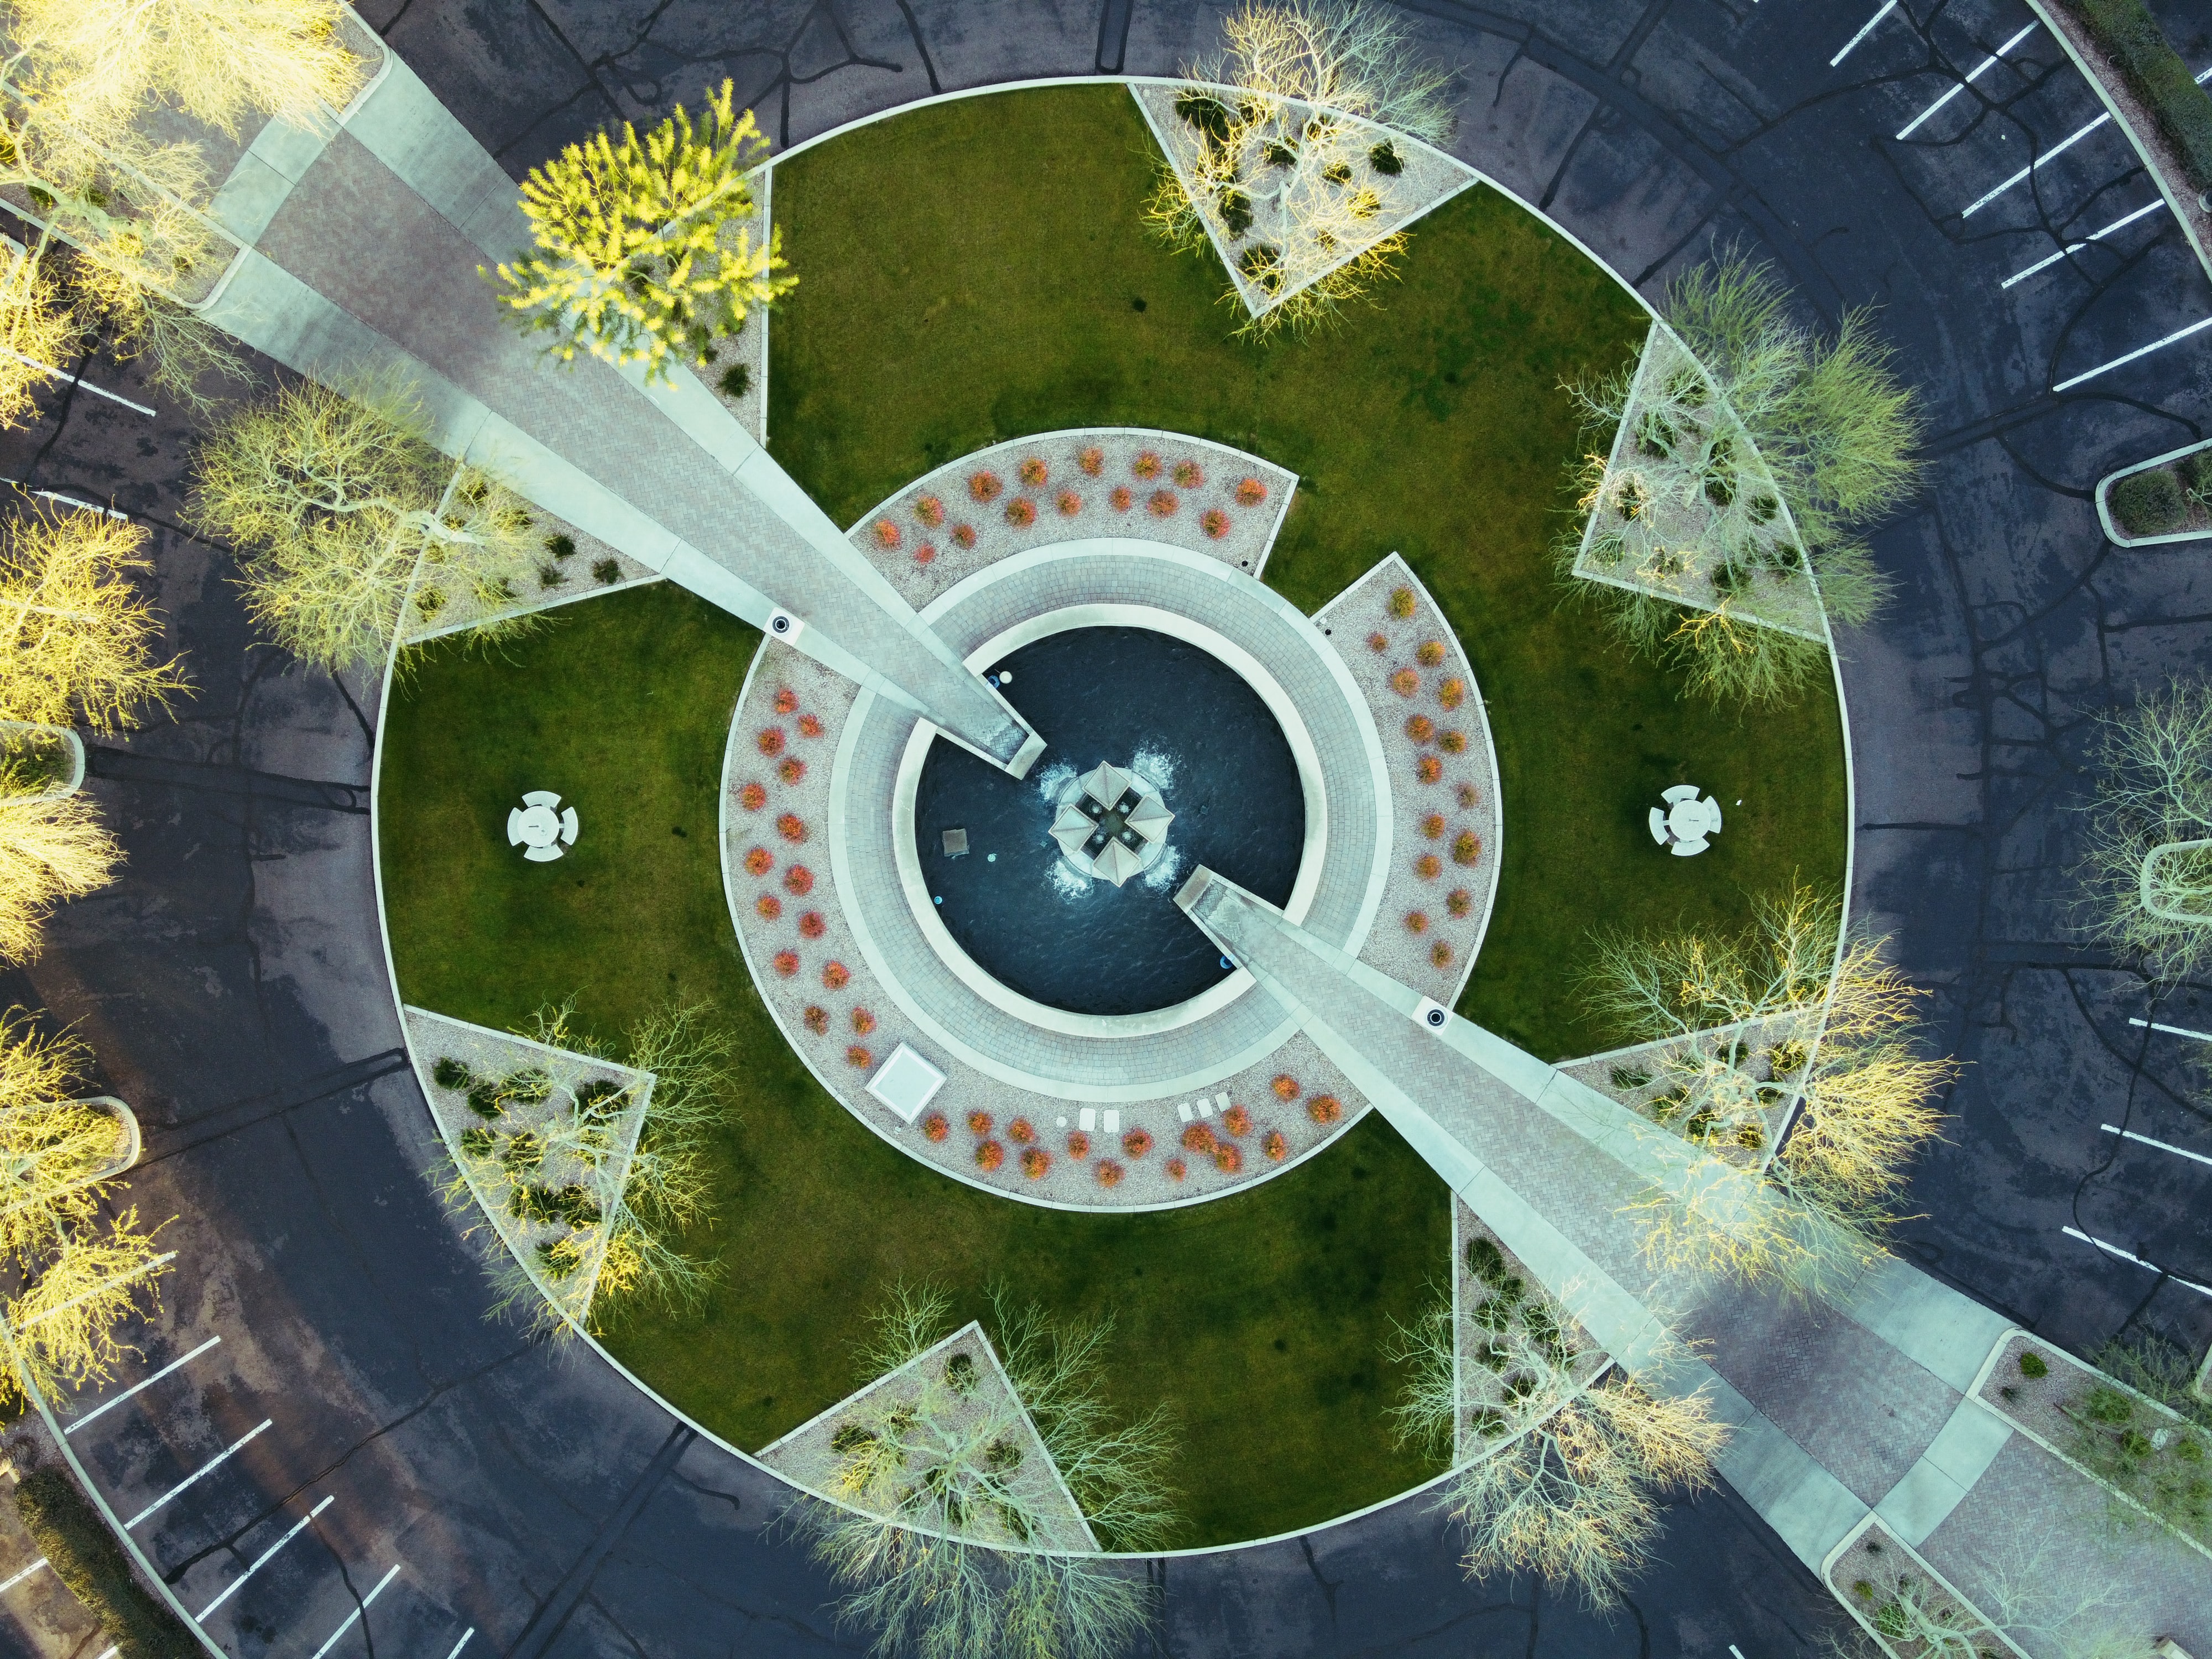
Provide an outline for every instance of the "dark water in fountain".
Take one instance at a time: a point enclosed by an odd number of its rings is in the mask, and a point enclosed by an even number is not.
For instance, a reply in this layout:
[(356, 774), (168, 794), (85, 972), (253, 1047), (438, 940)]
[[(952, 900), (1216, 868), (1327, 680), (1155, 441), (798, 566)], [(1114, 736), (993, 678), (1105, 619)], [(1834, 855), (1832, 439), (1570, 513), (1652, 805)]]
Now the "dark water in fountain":
[[(1227, 976), (1217, 950), (1172, 901), (1190, 871), (1201, 863), (1273, 903), (1285, 903), (1295, 880), (1304, 834), (1304, 801), (1291, 750), (1270, 711), (1242, 678), (1202, 648), (1145, 629), (1090, 628), (1050, 635), (990, 665), (1012, 672), (1004, 693), (1050, 745), (1021, 781), (939, 737), (930, 747), (917, 787), (916, 831), (922, 870), (950, 933), (984, 970), (1025, 997), (1072, 1012), (1107, 1016), (1140, 1012), (1182, 1002)], [(1103, 761), (1148, 777), (1175, 815), (1160, 860), (1119, 888), (1103, 879), (1085, 880), (1064, 861), (1048, 834), (1062, 787)], [(942, 831), (958, 826), (969, 830), (970, 853), (953, 860), (942, 853)]]

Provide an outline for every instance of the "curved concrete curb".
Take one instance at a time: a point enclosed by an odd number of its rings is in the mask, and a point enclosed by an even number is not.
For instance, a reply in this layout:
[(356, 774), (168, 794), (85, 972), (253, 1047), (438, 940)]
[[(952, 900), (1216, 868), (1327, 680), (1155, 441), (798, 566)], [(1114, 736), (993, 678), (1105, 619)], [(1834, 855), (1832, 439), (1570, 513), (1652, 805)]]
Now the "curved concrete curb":
[(2108, 496), (2112, 487), (2128, 477), (2157, 468), (2212, 447), (2210, 438), (2153, 457), (2105, 475), (2095, 486), (2094, 502), (2100, 526), (2110, 543), (2125, 549), (2173, 544), (2212, 538), (2212, 527), (2147, 537), (2130, 537), (2120, 529), (2112, 514)]

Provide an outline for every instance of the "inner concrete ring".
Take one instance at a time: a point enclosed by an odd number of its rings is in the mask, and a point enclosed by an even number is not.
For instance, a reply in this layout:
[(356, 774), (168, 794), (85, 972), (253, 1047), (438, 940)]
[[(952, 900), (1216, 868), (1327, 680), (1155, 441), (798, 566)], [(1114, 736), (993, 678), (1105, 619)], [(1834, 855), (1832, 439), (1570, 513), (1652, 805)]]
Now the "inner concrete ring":
[[(980, 667), (1022, 644), (1075, 626), (1134, 625), (1173, 634), (1216, 655), (1253, 686), (1278, 720), (1293, 751), (1307, 810), (1306, 840), (1287, 913), (1333, 945), (1357, 954), (1377, 912), (1390, 854), (1389, 795), (1380, 738), (1355, 682), (1317, 628), (1280, 596), (1245, 574), (1183, 549), (1137, 539), (1088, 538), (1030, 548), (978, 571), (931, 604), (922, 615), (964, 659)], [(1200, 1088), (1253, 1064), (1294, 1034), (1296, 1021), (1268, 998), (1248, 996), (1251, 978), (1241, 971), (1195, 999), (1146, 1014), (1100, 1018), (1053, 1009), (1010, 991), (966, 956), (936, 917), (913, 841), (915, 788), (934, 727), (891, 701), (863, 693), (842, 734), (832, 777), (831, 857), (847, 915), (863, 954), (909, 1018), (965, 1061), (1007, 1083), (1074, 1100), (1139, 1101)]]
[[(1297, 874), (1285, 909), (1291, 921), (1302, 922), (1311, 908), (1327, 841), (1328, 799), (1318, 754), (1294, 702), (1256, 658), (1210, 626), (1153, 605), (1093, 603), (1052, 611), (1017, 624), (966, 655), (967, 665), (981, 672), (993, 662), (1037, 640), (1084, 627), (1144, 628), (1194, 644), (1228, 665), (1261, 696), (1291, 747), (1304, 798), (1304, 832)], [(1135, 1036), (1190, 1024), (1231, 1003), (1255, 982), (1243, 968), (1197, 996), (1169, 1006), (1127, 1015), (1091, 1015), (1064, 1010), (1022, 996), (990, 975), (962, 949), (939, 916), (921, 863), (915, 833), (915, 793), (936, 729), (919, 722), (902, 758), (893, 802), (894, 841), (902, 885), (918, 925), (939, 958), (976, 992), (1007, 1012), (1050, 1030), (1107, 1038)]]

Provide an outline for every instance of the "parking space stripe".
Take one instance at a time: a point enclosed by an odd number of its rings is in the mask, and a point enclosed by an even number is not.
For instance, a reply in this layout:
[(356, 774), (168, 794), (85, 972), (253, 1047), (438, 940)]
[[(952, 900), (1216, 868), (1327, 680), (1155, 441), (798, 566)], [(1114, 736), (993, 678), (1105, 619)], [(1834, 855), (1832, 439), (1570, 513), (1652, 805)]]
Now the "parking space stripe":
[(2100, 1124), (2102, 1132), (2113, 1133), (2123, 1138), (2212, 1166), (2212, 1157), (2185, 1149), (2108, 1124)]
[(472, 1626), (467, 1629), (448, 1654), (446, 1659), (458, 1659), (458, 1656), (476, 1632)]
[(2051, 390), (2055, 392), (2061, 392), (2185, 339), (2212, 325), (2212, 317), (2207, 317), (2173, 332), (2166, 337), (2056, 385)]
[(2168, 204), (2162, 197), (2112, 222), (2080, 240), (2066, 245), (2058, 251), (2003, 280), (2000, 284), (2001, 289), (2006, 289), (2076, 252), (2151, 214), (2165, 210)]
[(58, 379), (76, 384), (84, 390), (125, 405), (149, 417), (156, 417), (157, 410), (82, 380), (79, 376), (0, 345), (0, 354)]
[(2107, 112), (2071, 134), (1981, 197), (1963, 210), (1960, 217), (1968, 217), (2017, 185), (2049, 161), (2055, 159), (2081, 140), (2111, 122), (2112, 115)]
[(126, 1390), (77, 1419), (64, 1428), (64, 1435), (73, 1434), (110, 1410), (124, 1403), (142, 1390), (161, 1380), (190, 1361), (218, 1345), (222, 1340), (219, 1335), (212, 1338)]
[(1949, 88), (1894, 136), (1899, 141), (1905, 139), (1921, 125), (1944, 107), (1989, 69), (1997, 63), (2039, 25), (2033, 20), (1985, 58), (1957, 84)]
[(2062, 1231), (2068, 1236), (2091, 1244), (2100, 1250), (2117, 1258), (2165, 1276), (2171, 1281), (2209, 1297), (2212, 1297), (2212, 1287), (2184, 1279), (2114, 1245), (2069, 1226), (2062, 1227)]
[(264, 1419), (262, 1423), (164, 1494), (125, 1523), (125, 1531), (135, 1527), (217, 1468), (244, 1446), (271, 1426), (271, 1420)]
[(313, 1654), (311, 1659), (324, 1659), (330, 1650), (354, 1626), (384, 1589), (400, 1571), (402, 1564), (395, 1562), (384, 1577), (361, 1600), (341, 1624)]
[(1849, 55), (1896, 6), (1898, 0), (1887, 0), (1875, 14), (1829, 62), (1829, 67), (1836, 67)]
[(202, 1623), (234, 1594), (272, 1558), (335, 1500), (327, 1495), (277, 1541), (252, 1563), (243, 1574), (194, 1616), (195, 1621)]
[(2130, 1025), (2212, 1042), (2212, 1034), (2131, 1017), (2128, 1022)]
[(3, 1593), (48, 1565), (47, 1559), (42, 1556), (26, 1567), (0, 1583), (0, 1593)]

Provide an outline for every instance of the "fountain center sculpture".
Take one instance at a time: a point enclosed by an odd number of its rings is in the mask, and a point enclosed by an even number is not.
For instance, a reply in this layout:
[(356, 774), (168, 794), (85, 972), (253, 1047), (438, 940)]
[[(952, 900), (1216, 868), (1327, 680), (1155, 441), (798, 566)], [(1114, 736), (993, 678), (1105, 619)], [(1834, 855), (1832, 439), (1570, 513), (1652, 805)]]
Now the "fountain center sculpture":
[(1117, 886), (1153, 865), (1165, 849), (1167, 830), (1175, 815), (1166, 808), (1157, 787), (1133, 773), (1103, 762), (1089, 773), (1072, 780), (1061, 795), (1051, 833), (1065, 860), (1081, 874), (1104, 879)]

